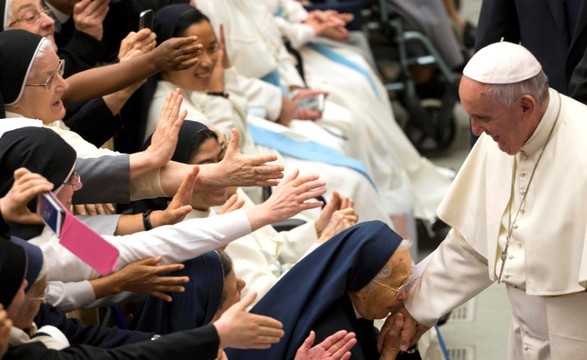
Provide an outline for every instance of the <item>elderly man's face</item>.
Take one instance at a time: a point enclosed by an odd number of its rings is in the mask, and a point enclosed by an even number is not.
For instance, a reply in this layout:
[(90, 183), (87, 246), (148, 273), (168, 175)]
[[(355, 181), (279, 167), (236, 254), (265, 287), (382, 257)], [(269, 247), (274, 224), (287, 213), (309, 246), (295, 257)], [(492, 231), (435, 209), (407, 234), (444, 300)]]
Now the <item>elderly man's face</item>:
[[(394, 252), (387, 264), (392, 270), (388, 276), (372, 281), (359, 291), (355, 292), (348, 292), (354, 307), (361, 317), (370, 320), (383, 318), (398, 308), (402, 303), (405, 296), (404, 286), (411, 275), (411, 256), (408, 249), (404, 248), (400, 248)], [(399, 292), (391, 288), (401, 288)]]
[(488, 85), (482, 84), (463, 75), (459, 89), (460, 101), (466, 113), (470, 116), (472, 132), (479, 137), (484, 132), (488, 135), (497, 143), (501, 151), (511, 155), (515, 155), (530, 136), (532, 135), (533, 129), (527, 115), (528, 111), (525, 101), (528, 97), (518, 99), (511, 108), (508, 108), (494, 98), (488, 91)]
[(9, 20), (10, 21), (9, 26), (10, 29), (22, 29), (49, 38), (54, 42), (54, 29), (55, 22), (52, 17), (46, 13), (39, 0), (11, 0), (11, 10), (14, 18)]
[[(7, 110), (16, 112), (24, 116), (35, 119), (41, 119), (43, 123), (48, 124), (61, 119), (65, 116), (65, 109), (61, 99), (65, 91), (69, 87), (67, 83), (58, 72), (60, 64), (57, 55), (53, 49), (49, 48), (47, 52), (33, 63), (33, 75), (27, 79), (21, 99), (15, 104), (11, 106), (7, 106)], [(40, 86), (49, 82), (51, 86)]]

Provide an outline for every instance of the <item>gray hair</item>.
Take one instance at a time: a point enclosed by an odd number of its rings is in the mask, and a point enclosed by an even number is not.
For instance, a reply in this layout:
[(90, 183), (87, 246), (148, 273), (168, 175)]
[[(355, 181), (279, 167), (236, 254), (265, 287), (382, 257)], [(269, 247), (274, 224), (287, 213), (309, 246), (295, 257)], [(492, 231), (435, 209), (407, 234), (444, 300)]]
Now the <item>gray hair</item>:
[[(393, 270), (391, 266), (388, 261), (372, 280), (378, 281), (382, 279), (386, 278), (390, 276)], [(404, 239), (400, 243), (396, 250), (405, 249), (409, 251), (411, 245), (411, 241)], [(367, 293), (370, 293), (374, 288), (376, 284), (371, 280), (366, 286)]]
[(519, 97), (523, 95), (530, 95), (535, 99), (537, 103), (541, 103), (547, 97), (549, 86), (549, 80), (542, 69), (538, 74), (531, 78), (516, 83), (508, 84), (488, 84), (489, 88), (489, 94), (498, 101), (508, 108), (511, 108)]

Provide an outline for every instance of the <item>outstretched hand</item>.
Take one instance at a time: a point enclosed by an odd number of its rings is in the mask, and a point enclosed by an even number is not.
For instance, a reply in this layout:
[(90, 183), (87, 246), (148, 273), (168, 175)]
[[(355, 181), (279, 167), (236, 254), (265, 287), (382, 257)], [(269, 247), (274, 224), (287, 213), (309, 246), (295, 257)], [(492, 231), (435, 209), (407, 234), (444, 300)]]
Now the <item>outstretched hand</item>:
[(348, 360), (351, 356), (350, 350), (356, 345), (357, 341), (353, 332), (349, 333), (345, 330), (341, 330), (330, 336), (319, 344), (313, 347), (312, 346), (315, 340), (315, 332), (311, 331), (309, 335), (297, 351), (294, 360)]
[(167, 95), (161, 111), (157, 127), (151, 138), (151, 143), (145, 152), (150, 160), (156, 164), (156, 167), (161, 167), (167, 164), (172, 157), (177, 145), (179, 130), (184, 121), (187, 114), (186, 110), (180, 111), (181, 106), (183, 99), (180, 88)]
[(249, 219), (252, 229), (255, 230), (262, 226), (285, 220), (297, 214), (302, 211), (315, 208), (322, 206), (323, 201), (311, 201), (326, 192), (326, 185), (325, 181), (319, 179), (319, 175), (311, 175), (299, 176), (299, 171), (297, 168), (285, 178), (273, 191), (270, 197), (263, 203), (251, 208), (245, 210)]
[(24, 224), (38, 224), (42, 222), (41, 218), (37, 214), (33, 213), (28, 209), (27, 204), (39, 194), (53, 189), (53, 184), (41, 175), (31, 172), (25, 168), (20, 168), (14, 171), (14, 183), (6, 195), (0, 199), (0, 212), (5, 221)]
[(140, 294), (150, 295), (164, 300), (169, 302), (173, 300), (167, 292), (184, 292), (183, 284), (187, 283), (190, 279), (186, 276), (165, 276), (167, 273), (183, 269), (184, 265), (180, 264), (159, 265), (162, 256), (157, 256), (144, 259), (130, 263), (111, 275), (112, 276), (113, 286), (117, 286), (117, 292), (124, 291), (129, 291)]
[(243, 155), (240, 151), (239, 145), (240, 137), (238, 130), (232, 129), (230, 140), (223, 160), (216, 164), (201, 165), (201, 171), (198, 184), (201, 186), (214, 188), (236, 186), (274, 186), (278, 184), (278, 179), (283, 178), (283, 166), (279, 165), (269, 165), (268, 162), (274, 161), (278, 158), (274, 155), (265, 154), (263, 155)]
[(203, 50), (203, 46), (196, 36), (192, 36), (188, 37), (177, 37), (169, 39), (163, 42), (152, 51), (148, 53), (155, 63), (157, 68), (160, 72), (184, 70), (196, 65), (199, 61), (198, 57)]
[(188, 213), (192, 210), (191, 201), (196, 179), (199, 172), (199, 166), (194, 166), (190, 172), (182, 182), (178, 190), (167, 207), (164, 211), (151, 212), (151, 221), (154, 226), (169, 225), (175, 224), (183, 220)]
[(265, 349), (278, 342), (284, 334), (283, 325), (278, 321), (269, 317), (250, 313), (246, 311), (247, 307), (252, 304), (257, 295), (255, 292), (250, 292), (244, 299), (233, 305), (214, 323), (220, 338), (220, 348), (224, 348), (228, 347), (244, 349)]
[(240, 198), (239, 198), (237, 194), (233, 194), (217, 211), (218, 214), (224, 214), (233, 211), (237, 210), (243, 207), (245, 203), (244, 199)]

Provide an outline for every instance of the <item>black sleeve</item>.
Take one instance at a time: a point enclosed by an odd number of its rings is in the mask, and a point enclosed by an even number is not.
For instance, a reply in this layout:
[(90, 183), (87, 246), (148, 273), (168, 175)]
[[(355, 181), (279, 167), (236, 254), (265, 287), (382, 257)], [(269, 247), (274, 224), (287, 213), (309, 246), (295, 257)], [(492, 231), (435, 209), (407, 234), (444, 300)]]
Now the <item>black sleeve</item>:
[(66, 45), (58, 48), (58, 58), (65, 59), (64, 79), (76, 73), (95, 67), (103, 56), (105, 52), (105, 47), (101, 42), (86, 33), (75, 30), (74, 29), (72, 37)]
[(475, 43), (475, 52), (492, 43), (501, 41), (502, 36), (506, 42), (519, 43), (520, 39), (519, 23), (515, 1), (511, 0), (483, 0), (480, 12)]
[(117, 115), (113, 115), (102, 97), (98, 97), (86, 102), (68, 104), (67, 109), (66, 116), (63, 120), (70, 129), (78, 134), (87, 141), (98, 147), (102, 146), (109, 139), (119, 133), (122, 129), (122, 122), (121, 117)]
[(568, 90), (569, 96), (587, 105), (587, 26), (583, 26), (580, 34), (576, 36), (574, 45), (571, 47), (567, 62), (567, 67), (565, 73), (569, 83)]
[(133, 360), (137, 359), (148, 360), (170, 359), (177, 360), (200, 359), (205, 360), (214, 359), (218, 356), (219, 342), (218, 333), (213, 325), (208, 325), (196, 329), (174, 333), (162, 337), (154, 341), (148, 341), (122, 346), (112, 349), (106, 349), (85, 345), (74, 345), (60, 351), (50, 350), (40, 343), (31, 343), (9, 348), (3, 360), (9, 360), (23, 359), (32, 360), (84, 360), (88, 359), (97, 360)]
[(57, 327), (67, 338), (71, 345), (79, 345), (83, 344), (96, 346), (104, 348), (112, 348), (123, 345), (149, 340), (153, 337), (154, 333), (149, 333), (137, 331), (122, 330), (117, 328), (91, 325), (83, 326), (78, 319), (69, 319), (61, 312), (49, 304), (43, 304), (35, 318), (35, 322), (39, 328), (45, 325), (51, 325)]

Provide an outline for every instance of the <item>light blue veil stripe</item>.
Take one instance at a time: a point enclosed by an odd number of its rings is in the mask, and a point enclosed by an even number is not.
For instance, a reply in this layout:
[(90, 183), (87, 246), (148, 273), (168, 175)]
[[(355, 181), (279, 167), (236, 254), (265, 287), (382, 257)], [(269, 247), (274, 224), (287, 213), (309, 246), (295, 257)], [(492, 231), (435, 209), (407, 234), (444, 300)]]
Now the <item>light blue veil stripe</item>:
[(274, 85), (280, 88), (283, 95), (287, 97), (289, 94), (288, 90), (283, 86), (282, 85), (280, 81), (280, 76), (278, 70), (275, 70), (260, 78), (263, 81)]
[(308, 160), (326, 163), (331, 165), (347, 167), (360, 173), (367, 178), (374, 187), (376, 187), (367, 170), (363, 163), (358, 160), (348, 157), (334, 149), (316, 142), (307, 140), (295, 140), (279, 133), (274, 132), (248, 123), (248, 128), (256, 144), (272, 148), (283, 154), (291, 156), (299, 159)]
[(381, 99), (376, 87), (370, 74), (367, 70), (353, 62), (340, 55), (326, 46), (321, 44), (312, 43), (308, 43), (308, 46), (322, 55), (333, 61), (349, 68), (364, 76), (369, 83), (379, 102)]

